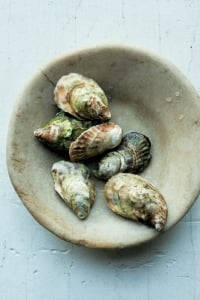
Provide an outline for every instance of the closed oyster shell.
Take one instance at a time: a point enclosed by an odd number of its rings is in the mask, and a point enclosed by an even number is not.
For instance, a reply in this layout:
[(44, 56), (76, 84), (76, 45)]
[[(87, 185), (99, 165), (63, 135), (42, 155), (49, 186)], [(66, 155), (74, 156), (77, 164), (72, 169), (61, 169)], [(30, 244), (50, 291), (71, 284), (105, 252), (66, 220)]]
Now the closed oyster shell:
[(151, 143), (148, 137), (143, 134), (138, 132), (130, 131), (124, 136), (122, 145), (122, 149), (128, 149), (131, 151), (133, 159), (132, 165), (129, 166), (129, 171), (136, 173), (143, 171), (148, 164), (151, 158), (150, 147), (151, 149)]
[(65, 161), (60, 161), (53, 164), (51, 172), (53, 177), (56, 191), (64, 201), (73, 211), (79, 219), (85, 219), (89, 214), (92, 206), (95, 200), (95, 188), (93, 182), (89, 178), (90, 174), (88, 168), (84, 165), (80, 163), (73, 163)]
[(80, 74), (74, 73), (69, 74), (61, 77), (57, 83), (54, 93), (55, 97), (55, 101), (58, 107), (64, 111), (69, 113), (79, 119), (97, 119), (103, 121), (107, 121), (111, 118), (111, 114), (108, 107), (108, 101), (106, 96), (104, 92), (96, 82), (92, 79), (86, 77)]
[(97, 169), (93, 169), (93, 174), (98, 178), (104, 180), (106, 180), (110, 178), (114, 175), (120, 172), (128, 172), (129, 168), (133, 161), (132, 156), (132, 152), (131, 154), (130, 150), (126, 149), (127, 150), (117, 150), (109, 152), (101, 159), (98, 163)]
[(93, 171), (94, 175), (99, 178), (105, 180), (120, 172), (125, 172), (138, 173), (143, 171), (148, 164), (151, 158), (151, 154), (150, 151), (151, 145), (150, 141), (148, 137), (140, 133), (131, 131), (124, 135), (121, 143), (115, 150), (108, 153), (99, 161), (97, 170)]
[(121, 141), (122, 137), (122, 130), (120, 126), (112, 122), (103, 123), (95, 126), (90, 127), (90, 128), (82, 133), (75, 141), (71, 143), (69, 150), (69, 156), (72, 161), (79, 161), (86, 160), (95, 156), (99, 155), (103, 153), (107, 150), (112, 149), (119, 145)]
[(90, 127), (94, 125), (94, 122), (87, 120), (78, 120), (75, 118), (61, 111), (61, 112), (57, 113), (55, 117), (48, 121), (48, 123), (43, 127), (36, 130), (34, 132), (35, 137), (41, 142), (53, 149), (57, 151), (68, 153), (69, 147), (72, 141), (74, 141), (82, 132), (86, 130)]
[(105, 198), (109, 208), (114, 212), (124, 217), (137, 221), (141, 221), (145, 223), (154, 227), (157, 231), (161, 231), (164, 227), (166, 223), (168, 211), (166, 203), (162, 195), (157, 188), (152, 185), (146, 180), (140, 176), (129, 173), (118, 173), (118, 174), (110, 178), (105, 185), (104, 192)]

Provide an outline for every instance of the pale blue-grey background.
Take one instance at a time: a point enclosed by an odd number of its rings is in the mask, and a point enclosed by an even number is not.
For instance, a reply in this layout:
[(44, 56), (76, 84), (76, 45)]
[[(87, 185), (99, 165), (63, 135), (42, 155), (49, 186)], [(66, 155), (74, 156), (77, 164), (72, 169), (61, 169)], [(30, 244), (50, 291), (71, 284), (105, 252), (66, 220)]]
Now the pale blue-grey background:
[(8, 122), (13, 105), (19, 92), (35, 70), (58, 54), (88, 46), (111, 42), (141, 45), (159, 53), (172, 61), (189, 77), (196, 89), (200, 93), (200, 0), (103, 0), (99, 1), (95, 0), (34, 0), (0, 0), (0, 103), (1, 107), (0, 120), (0, 300), (33, 300), (37, 299), (50, 300), (108, 299), (165, 300), (171, 299), (182, 300), (200, 300), (200, 198), (180, 223), (171, 230), (154, 241), (143, 246), (121, 251), (108, 251), (89, 249), (67, 243), (59, 239), (40, 226), (31, 216), (22, 204), (12, 187), (7, 174), (6, 163), (6, 139)]

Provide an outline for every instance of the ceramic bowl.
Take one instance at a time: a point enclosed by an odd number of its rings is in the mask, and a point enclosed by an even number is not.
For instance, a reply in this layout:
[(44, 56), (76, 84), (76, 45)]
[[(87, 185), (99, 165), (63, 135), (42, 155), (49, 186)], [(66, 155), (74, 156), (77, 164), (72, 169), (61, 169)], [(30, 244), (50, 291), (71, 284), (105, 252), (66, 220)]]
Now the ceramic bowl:
[(61, 76), (73, 72), (80, 73), (92, 78), (102, 87), (110, 100), (110, 109), (112, 113), (112, 120), (121, 126), (124, 132), (131, 130), (142, 132), (150, 138), (152, 145), (152, 159), (150, 165), (141, 175), (157, 187), (165, 197), (169, 211), (167, 223), (164, 231), (168, 230), (182, 218), (190, 208), (199, 194), (200, 187), (200, 100), (197, 93), (189, 81), (174, 65), (157, 55), (141, 48), (121, 46), (106, 46), (83, 50), (56, 58), (44, 67), (38, 70), (19, 96), (13, 111), (9, 126), (7, 146), (7, 162), (9, 174), (14, 187), (25, 206), (37, 221), (60, 238), (70, 242), (96, 248), (120, 248), (137, 245), (148, 241), (160, 234), (148, 226), (128, 220), (116, 215), (106, 207), (103, 195), (103, 182), (95, 180), (97, 195), (95, 203), (88, 219), (80, 222), (54, 191), (54, 186), (51, 174), (51, 168), (53, 163), (63, 158), (48, 149), (37, 141), (33, 134), (34, 130), (44, 125), (58, 110), (53, 101), (53, 93), (55, 85)]

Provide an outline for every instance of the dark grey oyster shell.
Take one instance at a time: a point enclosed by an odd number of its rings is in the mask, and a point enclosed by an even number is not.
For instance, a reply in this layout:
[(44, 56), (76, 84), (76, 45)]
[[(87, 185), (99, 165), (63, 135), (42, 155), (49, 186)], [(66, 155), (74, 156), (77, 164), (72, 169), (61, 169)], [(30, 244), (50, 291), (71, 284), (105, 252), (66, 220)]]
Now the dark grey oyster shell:
[(140, 133), (131, 131), (131, 132), (126, 133), (123, 137), (121, 144), (113, 151), (107, 153), (98, 163), (98, 167), (96, 170), (92, 170), (95, 176), (101, 179), (107, 180), (112, 176), (120, 172), (140, 173), (145, 169), (151, 159), (151, 155), (150, 151), (151, 145), (150, 141), (148, 137)]

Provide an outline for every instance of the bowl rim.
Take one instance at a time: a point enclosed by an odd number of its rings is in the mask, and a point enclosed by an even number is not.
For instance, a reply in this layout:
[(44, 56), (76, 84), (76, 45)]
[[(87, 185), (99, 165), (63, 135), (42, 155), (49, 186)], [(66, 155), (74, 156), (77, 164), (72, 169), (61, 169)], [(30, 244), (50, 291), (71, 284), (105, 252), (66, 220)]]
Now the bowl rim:
[[(128, 51), (134, 53), (139, 53), (155, 61), (159, 64), (165, 66), (175, 73), (175, 76), (179, 79), (194, 93), (200, 98), (199, 94), (192, 84), (192, 83), (180, 69), (173, 63), (166, 58), (159, 54), (153, 51), (138, 45), (131, 45), (112, 43), (107, 44), (91, 46), (74, 50), (57, 55), (44, 64), (35, 71), (30, 77), (24, 85), (23, 89), (19, 92), (13, 105), (8, 125), (7, 137), (6, 150), (6, 160), (9, 177), (14, 188), (19, 197), (24, 205), (38, 223), (57, 236), (62, 239), (69, 242), (86, 246), (92, 248), (109, 249), (113, 249), (131, 247), (139, 245), (147, 242), (155, 238), (161, 233), (155, 234), (153, 238), (145, 239), (145, 241), (135, 242), (127, 244), (122, 247), (121, 245), (117, 246), (114, 244), (95, 243), (92, 241), (69, 239), (63, 236), (58, 227), (58, 230), (53, 226), (46, 220), (41, 217), (40, 214), (32, 210), (24, 199), (25, 195), (20, 190), (15, 181), (15, 179), (12, 173), (13, 169), (9, 154), (9, 150), (12, 138), (11, 139), (11, 134), (13, 126), (15, 122), (15, 117), (16, 111), (18, 107), (21, 102), (21, 97), (25, 92), (32, 84), (38, 76), (42, 72), (44, 76), (43, 70), (47, 69), (54, 65), (58, 62), (64, 59), (70, 59), (74, 56), (97, 52), (108, 50), (115, 50)], [(187, 211), (190, 209), (198, 197), (200, 193), (200, 185), (199, 188), (194, 199), (190, 204)], [(171, 229), (183, 216), (182, 216), (170, 228)], [(162, 231), (164, 232), (169, 229)], [(200, 101), (199, 106), (200, 108)]]

